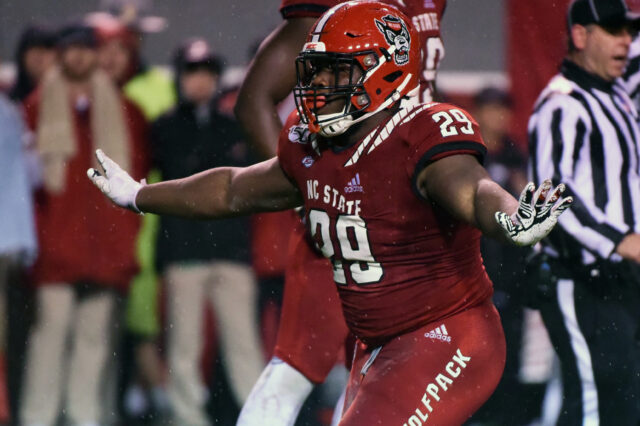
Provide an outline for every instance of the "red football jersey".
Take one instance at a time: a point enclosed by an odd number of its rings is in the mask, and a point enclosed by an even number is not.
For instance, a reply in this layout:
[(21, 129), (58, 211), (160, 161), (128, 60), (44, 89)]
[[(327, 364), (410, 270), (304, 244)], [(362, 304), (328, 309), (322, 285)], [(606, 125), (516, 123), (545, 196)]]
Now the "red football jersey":
[(429, 102), (433, 101), (434, 84), (436, 77), (438, 67), (445, 55), (445, 51), (440, 32), (441, 22), (443, 16), (446, 8), (446, 0), (380, 0), (386, 3), (396, 6), (400, 10), (411, 20), (413, 26), (420, 35), (420, 39), (422, 50), (422, 62), (420, 79), (421, 91), (420, 98), (421, 102)]
[(332, 261), (334, 280), (337, 284), (346, 320), (352, 332), (367, 344), (375, 344), (433, 321), (444, 318), (478, 304), (490, 297), (493, 288), (483, 268), (479, 247), (480, 231), (456, 220), (444, 211), (421, 198), (415, 186), (416, 173), (430, 162), (454, 154), (471, 154), (483, 158), (486, 149), (476, 122), (463, 109), (447, 104), (420, 104), (414, 99), (404, 102), (403, 108), (390, 119), (353, 146), (339, 150), (323, 146), (322, 140), (315, 140), (293, 112), (281, 132), (278, 155), (282, 169), (297, 185), (305, 199), (306, 221), (315, 242), (324, 255)]
[(421, 102), (431, 102), (433, 98), (434, 84), (436, 77), (438, 67), (445, 55), (445, 51), (440, 32), (441, 21), (445, 11), (446, 5), (446, 0), (384, 0), (387, 2), (395, 5), (410, 18), (413, 25), (420, 35), (423, 55), (420, 80), (421, 86)]

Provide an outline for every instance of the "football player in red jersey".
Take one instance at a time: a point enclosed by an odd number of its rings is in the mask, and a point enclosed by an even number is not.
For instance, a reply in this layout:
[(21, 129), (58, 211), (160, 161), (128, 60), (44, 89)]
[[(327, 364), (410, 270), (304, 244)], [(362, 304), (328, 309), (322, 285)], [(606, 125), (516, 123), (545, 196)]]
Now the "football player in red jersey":
[[(304, 203), (310, 233), (318, 248), (330, 259), (347, 324), (358, 339), (341, 425), (384, 424), (461, 424), (489, 397), (499, 380), (504, 364), (504, 338), (498, 316), (491, 302), (491, 284), (483, 268), (479, 248), (480, 233), (524, 246), (536, 243), (549, 232), (572, 199), (561, 197), (563, 185), (553, 188), (548, 180), (537, 189), (529, 183), (518, 201), (491, 180), (481, 163), (485, 148), (475, 121), (464, 110), (448, 104), (423, 104), (418, 101), (420, 58), (417, 34), (407, 17), (393, 7), (372, 0), (342, 3), (326, 12), (316, 23), (297, 61), (298, 79), (295, 92), (298, 114), (292, 114), (279, 140), (278, 157), (247, 168), (216, 168), (184, 179), (149, 185), (137, 183), (101, 151), (96, 153), (103, 172), (90, 169), (87, 175), (115, 204), (133, 210), (195, 218), (214, 218), (290, 208)], [(299, 127), (299, 132), (289, 132), (290, 127)]]
[(445, 55), (445, 51), (440, 32), (441, 30), (441, 23), (446, 7), (446, 0), (383, 0), (383, 3), (387, 3), (396, 7), (410, 19), (420, 39), (420, 44), (422, 51), (422, 59), (419, 76), (420, 85), (419, 100), (422, 102), (432, 102), (435, 98), (436, 77), (438, 68)]
[[(290, 260), (285, 271), (285, 288), (278, 334), (273, 356), (243, 407), (238, 422), (239, 426), (250, 425), (268, 418), (271, 425), (286, 425), (293, 424), (303, 403), (316, 384), (322, 383), (341, 355), (347, 332), (335, 287), (320, 284), (332, 279), (331, 268), (328, 261), (319, 255), (306, 239), (303, 224), (299, 222), (295, 225), (289, 245)], [(285, 21), (265, 42), (252, 62), (239, 94), (235, 112), (254, 144), (261, 147), (262, 152), (274, 154), (281, 126), (275, 106), (290, 93), (296, 81), (295, 70), (291, 65), (298, 54), (313, 23), (325, 10), (341, 2), (336, 0), (282, 0), (280, 11)], [(437, 67), (444, 56), (444, 50), (440, 35), (440, 24), (447, 0), (388, 0), (384, 2), (397, 6), (410, 18), (419, 34), (423, 52), (420, 73), (421, 101), (432, 101)], [(265, 74), (265, 68), (274, 71)]]

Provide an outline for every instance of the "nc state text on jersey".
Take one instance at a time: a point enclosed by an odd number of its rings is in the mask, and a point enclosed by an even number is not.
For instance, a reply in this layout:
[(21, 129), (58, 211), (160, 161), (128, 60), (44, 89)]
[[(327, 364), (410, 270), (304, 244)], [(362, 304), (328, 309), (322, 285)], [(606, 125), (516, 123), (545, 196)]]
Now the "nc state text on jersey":
[(439, 26), (438, 17), (437, 13), (431, 12), (429, 13), (425, 13), (418, 15), (412, 17), (412, 22), (416, 29), (420, 32), (424, 31), (428, 31), (439, 30)]
[[(344, 195), (341, 194), (340, 191), (328, 185), (324, 185), (322, 188), (322, 201), (341, 212), (346, 214), (359, 216), (361, 209), (360, 205), (362, 200), (347, 200)], [(307, 199), (312, 200), (319, 200), (321, 195), (320, 188), (319, 180), (307, 180)]]

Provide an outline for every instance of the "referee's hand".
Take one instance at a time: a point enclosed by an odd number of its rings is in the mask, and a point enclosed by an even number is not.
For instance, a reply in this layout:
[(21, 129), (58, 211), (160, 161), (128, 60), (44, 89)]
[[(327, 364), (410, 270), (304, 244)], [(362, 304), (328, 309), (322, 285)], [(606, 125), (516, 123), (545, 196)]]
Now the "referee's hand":
[(615, 250), (615, 252), (623, 258), (629, 260), (640, 263), (640, 234), (636, 233), (632, 233), (626, 235), (618, 244)]
[(507, 237), (517, 245), (524, 246), (536, 244), (550, 232), (557, 222), (558, 218), (570, 205), (573, 201), (572, 197), (561, 197), (566, 185), (560, 184), (554, 189), (550, 180), (546, 178), (536, 190), (535, 183), (530, 182), (521, 193), (517, 211), (511, 216), (503, 212), (496, 212), (495, 218)]

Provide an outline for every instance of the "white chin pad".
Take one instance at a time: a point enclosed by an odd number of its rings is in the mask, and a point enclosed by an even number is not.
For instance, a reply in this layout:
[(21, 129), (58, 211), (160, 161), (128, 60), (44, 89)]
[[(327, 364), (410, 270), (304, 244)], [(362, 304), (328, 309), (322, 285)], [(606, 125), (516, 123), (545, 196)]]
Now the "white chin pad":
[(324, 137), (334, 137), (339, 135), (345, 132), (354, 122), (351, 116), (342, 116), (342, 112), (337, 114), (330, 114), (321, 116), (317, 116), (319, 120), (324, 120), (329, 119), (333, 116), (341, 116), (340, 118), (333, 120), (328, 121), (320, 124), (320, 129), (319, 134)]

